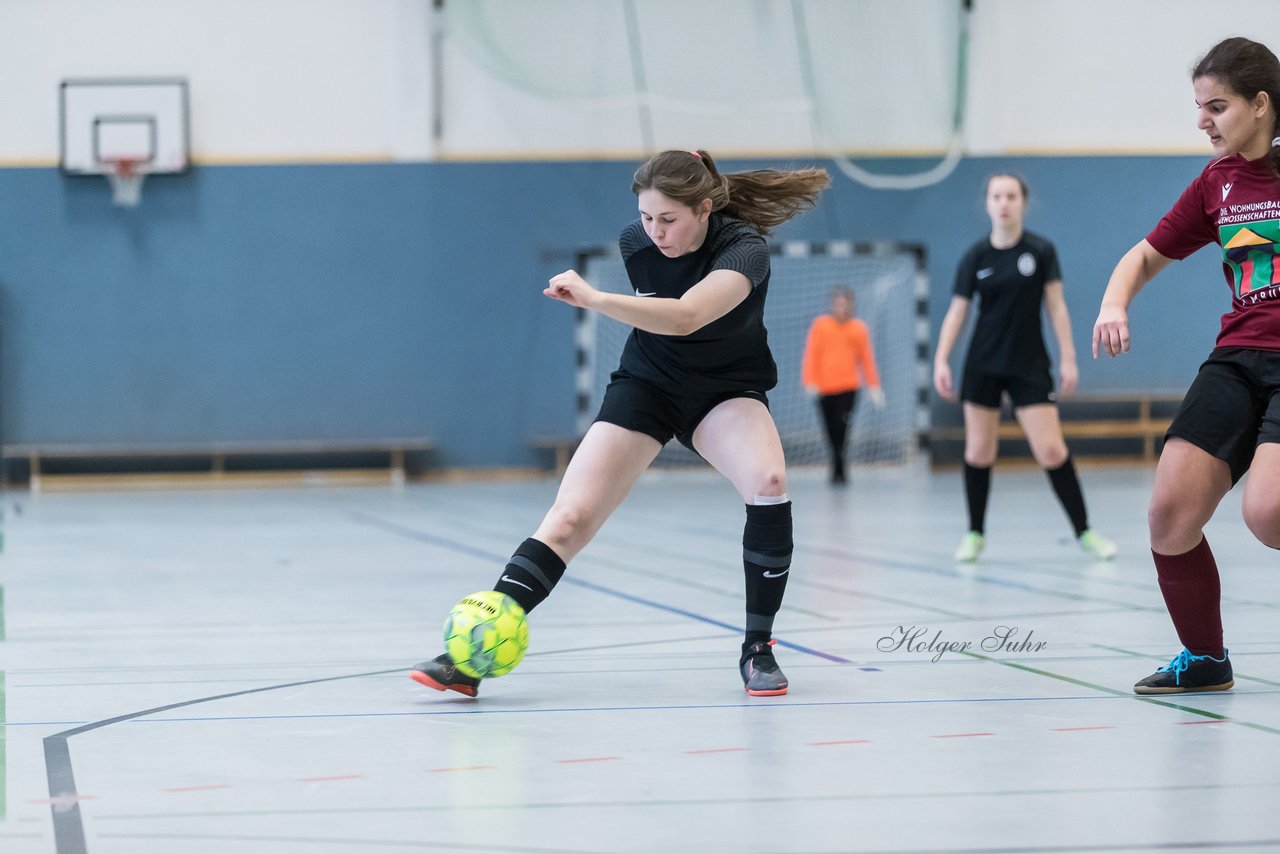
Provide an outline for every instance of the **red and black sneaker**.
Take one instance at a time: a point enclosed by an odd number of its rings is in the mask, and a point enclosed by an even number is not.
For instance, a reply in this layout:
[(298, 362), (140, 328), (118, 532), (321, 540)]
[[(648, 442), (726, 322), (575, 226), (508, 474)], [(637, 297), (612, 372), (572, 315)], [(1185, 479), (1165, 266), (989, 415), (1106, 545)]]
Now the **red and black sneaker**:
[(410, 671), (410, 677), (421, 685), (440, 691), (451, 690), (472, 697), (476, 696), (480, 679), (468, 676), (459, 671), (447, 654), (441, 654), (434, 659), (417, 664)]
[(775, 639), (764, 642), (755, 642), (744, 650), (739, 666), (746, 692), (753, 696), (774, 696), (787, 694), (789, 682), (778, 666), (773, 654), (772, 648), (776, 643)]

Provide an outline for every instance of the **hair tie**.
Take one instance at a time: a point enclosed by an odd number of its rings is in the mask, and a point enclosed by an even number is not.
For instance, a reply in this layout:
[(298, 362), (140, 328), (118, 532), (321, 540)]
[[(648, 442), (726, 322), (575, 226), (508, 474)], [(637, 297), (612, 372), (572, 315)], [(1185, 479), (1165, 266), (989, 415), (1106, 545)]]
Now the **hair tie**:
[[(703, 159), (701, 153), (695, 150), (690, 150), (689, 153), (696, 157), (701, 161)], [(1273, 144), (1280, 144), (1280, 138), (1276, 139)]]
[(1273, 148), (1280, 147), (1280, 137), (1273, 138), (1273, 139), (1271, 144)]

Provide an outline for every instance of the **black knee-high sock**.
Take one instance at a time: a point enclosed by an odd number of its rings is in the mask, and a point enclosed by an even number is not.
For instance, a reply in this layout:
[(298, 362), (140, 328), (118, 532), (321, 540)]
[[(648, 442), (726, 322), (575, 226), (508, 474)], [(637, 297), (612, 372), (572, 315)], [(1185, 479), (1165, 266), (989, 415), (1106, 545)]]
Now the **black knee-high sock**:
[(977, 467), (964, 462), (964, 481), (969, 517), (969, 530), (984, 534), (985, 528), (985, 514), (987, 508), (991, 477), (991, 466)]
[(747, 516), (743, 537), (743, 555), (746, 584), (746, 634), (744, 650), (753, 643), (771, 639), (774, 618), (781, 606), (789, 573), (793, 547), (791, 502), (775, 505), (746, 505)]
[(1054, 469), (1046, 469), (1050, 482), (1078, 537), (1088, 528), (1087, 516), (1083, 497), (1073, 460), (1069, 455), (1062, 465)]
[(566, 564), (550, 547), (535, 539), (529, 537), (516, 550), (493, 589), (511, 596), (527, 612), (531, 611), (546, 598), (565, 572)]

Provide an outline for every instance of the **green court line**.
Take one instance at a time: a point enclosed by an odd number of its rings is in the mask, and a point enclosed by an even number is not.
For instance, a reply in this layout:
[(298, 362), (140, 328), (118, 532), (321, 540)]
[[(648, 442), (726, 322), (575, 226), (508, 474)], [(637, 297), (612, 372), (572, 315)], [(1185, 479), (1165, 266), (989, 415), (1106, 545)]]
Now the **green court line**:
[(0, 670), (0, 823), (6, 819), (6, 809), (7, 799), (6, 795), (7, 767), (6, 740), (7, 724), (5, 694), (5, 673)]
[(1142, 695), (1138, 695), (1128, 691), (1123, 691), (1010, 661), (998, 659), (964, 650), (959, 650), (960, 654), (1030, 673), (1054, 679), (1119, 697), (1128, 698), (1143, 702), (1226, 722), (1280, 736), (1280, 729), (1248, 721), (1244, 721), (1220, 714)]
[[(1153, 658), (1151, 656), (1137, 651), (1095, 643), (1093, 646), (1109, 651), (1146, 659)], [(1233, 672), (1233, 677), (1238, 680), (1243, 680), (1257, 683), (1273, 687), (1280, 687), (1280, 682)]]

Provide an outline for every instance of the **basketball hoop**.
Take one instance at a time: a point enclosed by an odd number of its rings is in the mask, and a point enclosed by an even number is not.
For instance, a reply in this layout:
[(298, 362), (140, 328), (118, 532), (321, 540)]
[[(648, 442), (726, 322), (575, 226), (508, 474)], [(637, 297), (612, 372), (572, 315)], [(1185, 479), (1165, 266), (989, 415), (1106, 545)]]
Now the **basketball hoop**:
[(111, 169), (106, 174), (112, 190), (113, 202), (116, 206), (127, 207), (136, 207), (140, 201), (142, 185), (146, 174), (146, 167), (149, 161), (131, 158), (122, 157), (102, 161)]

